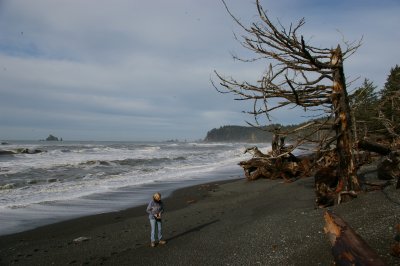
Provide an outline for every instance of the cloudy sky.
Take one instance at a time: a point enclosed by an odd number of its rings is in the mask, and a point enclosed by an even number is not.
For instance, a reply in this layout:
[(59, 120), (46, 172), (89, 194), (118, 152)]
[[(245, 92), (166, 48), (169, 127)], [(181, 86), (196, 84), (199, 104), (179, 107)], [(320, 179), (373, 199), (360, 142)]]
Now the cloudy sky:
[[(233, 32), (240, 32), (219, 0), (42, 0), (0, 0), (0, 140), (19, 139), (43, 139), (50, 133), (68, 140), (133, 140), (200, 139), (212, 128), (230, 124), (245, 125), (245, 120), (252, 121), (251, 117), (241, 113), (252, 105), (232, 100), (234, 96), (218, 94), (212, 86), (209, 79), (215, 79), (213, 71), (253, 81), (261, 76), (268, 63), (260, 62), (256, 64), (240, 63), (232, 59), (231, 53), (244, 57), (250, 56), (234, 39)], [(382, 88), (390, 69), (400, 62), (400, 35), (397, 30), (400, 23), (400, 2), (396, 0), (342, 0), (332, 1), (310, 0), (261, 1), (271, 18), (278, 19), (287, 26), (305, 16), (307, 22), (301, 33), (314, 45), (326, 48), (335, 47), (344, 38), (351, 41), (363, 38), (363, 44), (357, 53), (345, 62), (345, 70), (349, 80), (360, 77), (352, 86), (358, 86), (366, 77)], [(226, 0), (232, 12), (246, 24), (256, 19), (255, 0)], [(283, 110), (274, 114), (274, 120), (285, 124), (298, 122), (303, 118), (294, 112)]]

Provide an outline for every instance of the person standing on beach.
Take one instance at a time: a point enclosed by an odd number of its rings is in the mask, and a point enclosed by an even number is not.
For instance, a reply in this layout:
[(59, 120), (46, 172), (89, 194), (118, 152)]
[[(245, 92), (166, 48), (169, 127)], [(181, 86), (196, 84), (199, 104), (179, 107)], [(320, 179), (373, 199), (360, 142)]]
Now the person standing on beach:
[(164, 211), (163, 204), (161, 200), (161, 194), (159, 193), (155, 193), (152, 200), (150, 201), (146, 210), (149, 215), (149, 217), (151, 228), (151, 247), (155, 247), (156, 244), (155, 239), (156, 234), (156, 230), (157, 228), (158, 238), (158, 244), (162, 245), (167, 243), (166, 242), (165, 240), (162, 240), (162, 214)]

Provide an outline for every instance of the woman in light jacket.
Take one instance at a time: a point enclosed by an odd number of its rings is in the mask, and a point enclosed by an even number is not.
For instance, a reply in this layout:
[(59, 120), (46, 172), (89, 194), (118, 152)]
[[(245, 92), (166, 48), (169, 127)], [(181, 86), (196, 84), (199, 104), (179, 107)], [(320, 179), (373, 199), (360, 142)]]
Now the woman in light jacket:
[(156, 233), (156, 229), (157, 227), (158, 235), (158, 244), (162, 245), (166, 244), (166, 240), (162, 240), (162, 214), (164, 211), (163, 204), (161, 200), (161, 194), (159, 193), (155, 193), (152, 200), (150, 201), (146, 210), (149, 215), (149, 217), (151, 228), (151, 247), (155, 247), (156, 243), (156, 238), (155, 240)]

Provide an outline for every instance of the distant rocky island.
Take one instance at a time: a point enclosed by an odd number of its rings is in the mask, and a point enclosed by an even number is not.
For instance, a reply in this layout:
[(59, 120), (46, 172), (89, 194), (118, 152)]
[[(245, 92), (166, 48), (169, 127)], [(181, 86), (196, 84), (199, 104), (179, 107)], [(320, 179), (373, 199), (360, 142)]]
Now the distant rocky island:
[(270, 126), (262, 128), (263, 129), (247, 126), (249, 127), (243, 126), (227, 125), (229, 126), (223, 126), (219, 128), (215, 128), (206, 133), (207, 135), (204, 140), (206, 142), (266, 142), (271, 142), (272, 138), (272, 134), (271, 132), (275, 125)]
[(40, 140), (43, 141), (63, 141), (63, 140), (62, 138), (58, 139), (60, 138), (53, 136), (55, 135), (50, 134), (45, 140)]

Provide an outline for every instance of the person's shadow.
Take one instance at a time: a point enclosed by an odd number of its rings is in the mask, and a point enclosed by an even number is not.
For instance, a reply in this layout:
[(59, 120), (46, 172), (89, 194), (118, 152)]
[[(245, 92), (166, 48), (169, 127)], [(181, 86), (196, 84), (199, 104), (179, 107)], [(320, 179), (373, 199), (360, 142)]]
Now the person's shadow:
[(215, 223), (219, 222), (220, 220), (218, 219), (195, 227), (186, 231), (171, 237), (165, 240), (169, 241), (168, 242), (172, 240), (183, 236), (193, 232), (199, 231), (204, 228)]

